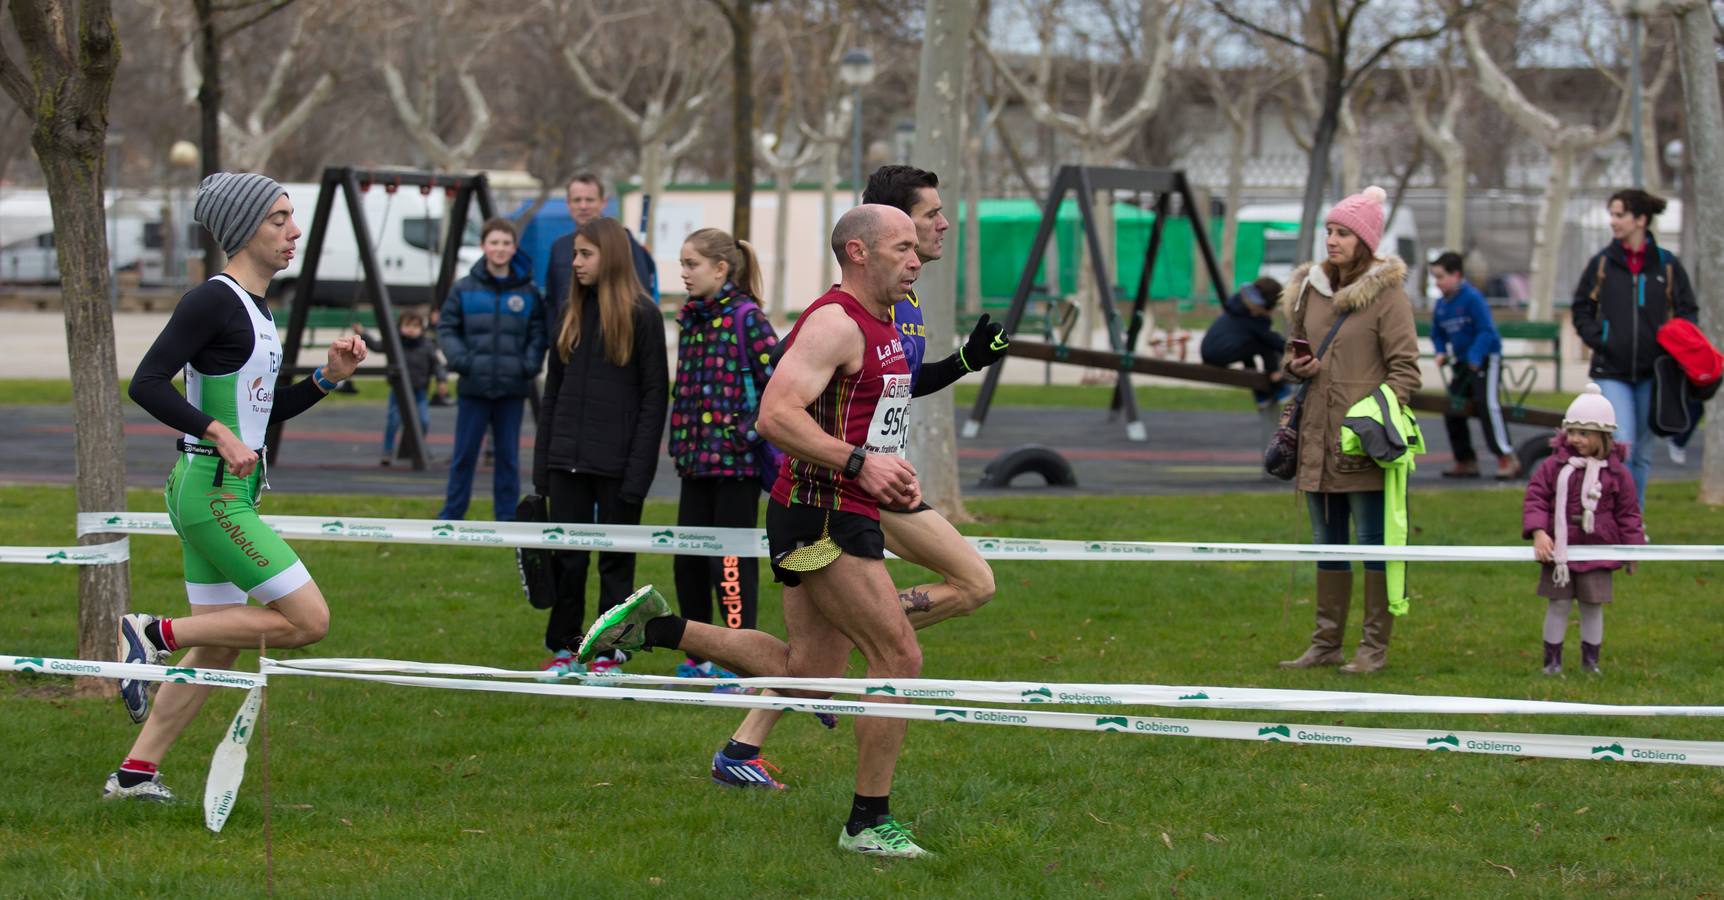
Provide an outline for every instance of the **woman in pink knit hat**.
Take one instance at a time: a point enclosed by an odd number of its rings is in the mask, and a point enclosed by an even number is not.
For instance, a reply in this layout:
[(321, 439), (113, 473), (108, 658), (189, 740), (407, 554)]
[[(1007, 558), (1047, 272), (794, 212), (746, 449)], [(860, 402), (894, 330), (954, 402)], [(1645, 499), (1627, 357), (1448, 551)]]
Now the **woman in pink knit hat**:
[[(1405, 293), (1406, 264), (1391, 253), (1378, 253), (1384, 229), (1384, 191), (1375, 185), (1336, 204), (1326, 218), (1326, 259), (1294, 270), (1283, 293), (1281, 306), (1289, 311), (1290, 337), (1282, 365), (1291, 382), (1301, 383), (1297, 485), (1306, 495), (1314, 543), (1383, 545), (1385, 517), (1384, 470), (1370, 457), (1341, 454), (1339, 436), (1347, 409), (1385, 385), (1405, 405), (1420, 386), (1419, 352), (1411, 306)], [(1319, 562), (1316, 586), (1316, 629), (1305, 653), (1280, 665), (1289, 668), (1341, 665), (1344, 673), (1368, 673), (1383, 668), (1393, 623), (1384, 562), (1364, 563), (1364, 611), (1361, 642), (1352, 662), (1343, 665), (1342, 639), (1351, 600), (1353, 573), (1350, 561)]]
[[(1598, 674), (1603, 630), (1603, 606), (1612, 600), (1612, 572), (1625, 564), (1612, 560), (1569, 562), (1568, 549), (1573, 544), (1645, 544), (1640, 502), (1624, 445), (1613, 438), (1619, 424), (1613, 405), (1597, 384), (1588, 384), (1584, 392), (1572, 402), (1552, 443), (1553, 453), (1543, 460), (1529, 481), (1523, 505), (1523, 537), (1533, 540), (1535, 557), (1543, 564), (1536, 593), (1549, 601), (1543, 627), (1545, 675), (1560, 675), (1569, 611), (1576, 599), (1580, 604), (1581, 666), (1588, 674)], [(1631, 560), (1624, 568), (1632, 575), (1636, 566)]]

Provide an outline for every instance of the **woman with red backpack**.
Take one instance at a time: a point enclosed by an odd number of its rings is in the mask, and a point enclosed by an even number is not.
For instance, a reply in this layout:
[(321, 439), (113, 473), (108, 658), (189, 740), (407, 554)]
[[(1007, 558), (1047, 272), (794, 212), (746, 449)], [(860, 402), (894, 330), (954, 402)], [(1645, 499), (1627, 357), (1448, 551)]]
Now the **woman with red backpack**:
[(1630, 466), (1642, 509), (1651, 468), (1650, 443), (1655, 361), (1664, 353), (1657, 334), (1671, 320), (1696, 321), (1697, 303), (1688, 275), (1676, 256), (1659, 246), (1650, 228), (1653, 219), (1666, 208), (1667, 201), (1638, 188), (1617, 191), (1609, 200), (1610, 226), (1614, 240), (1589, 260), (1574, 294), (1572, 313), (1576, 333), (1592, 352), (1589, 374), (1617, 413), (1616, 440), (1629, 444)]

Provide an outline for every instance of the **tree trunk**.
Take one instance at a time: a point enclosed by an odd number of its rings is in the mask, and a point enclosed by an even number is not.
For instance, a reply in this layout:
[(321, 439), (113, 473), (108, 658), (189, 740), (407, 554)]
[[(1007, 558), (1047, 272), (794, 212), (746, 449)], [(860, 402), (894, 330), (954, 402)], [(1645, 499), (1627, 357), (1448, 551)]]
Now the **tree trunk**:
[(1551, 317), (1556, 279), (1555, 269), (1560, 255), (1564, 216), (1571, 186), (1575, 149), (1560, 145), (1550, 148), (1550, 161), (1546, 185), (1540, 204), (1532, 251), (1530, 279), (1530, 294), (1527, 316), (1530, 321), (1548, 321)]
[(1239, 221), (1239, 208), (1242, 202), (1244, 174), (1247, 152), (1250, 141), (1250, 121), (1254, 111), (1247, 110), (1242, 124), (1235, 124), (1230, 129), (1230, 142), (1225, 192), (1225, 205), (1222, 228), (1220, 266), (1223, 276), (1233, 281), (1238, 281), (1240, 277), (1236, 271), (1236, 263)]
[(1444, 234), (1444, 249), (1459, 253), (1465, 253), (1464, 241), (1467, 186), (1467, 168), (1465, 151), (1458, 141), (1451, 145), (1438, 148), (1444, 165), (1445, 207)]
[(641, 144), (640, 157), (641, 188), (646, 209), (645, 233), (640, 236), (640, 241), (650, 249), (653, 244), (657, 210), (663, 190), (664, 168), (664, 146), (659, 140), (650, 137)]
[[(839, 143), (832, 141), (822, 143), (821, 153), (822, 191), (822, 246), (833, 232), (836, 215), (835, 209), (839, 162)], [(824, 249), (819, 253), (822, 261), (819, 289), (823, 292), (827, 286), (834, 284), (835, 257), (830, 251)]]
[[(201, 80), (197, 96), (200, 118), (200, 155), (203, 177), (220, 171), (221, 159), (220, 115), (222, 102), (220, 38), (217, 27), (213, 0), (194, 0), (199, 23), (199, 39)], [(203, 277), (208, 278), (225, 267), (225, 254), (213, 235), (206, 230), (202, 234), (204, 250)]]
[[(974, 174), (963, 171), (961, 122), (966, 101), (966, 61), (969, 55), (968, 40), (976, 12), (970, 0), (928, 0), (924, 15), (925, 33), (917, 79), (916, 126), (912, 165), (941, 174), (950, 197), (963, 196), (963, 182)], [(918, 404), (911, 420), (908, 450), (926, 500), (953, 522), (967, 519), (958, 478), (952, 402), (949, 394)], [(949, 263), (928, 266), (916, 286), (927, 327), (928, 352), (937, 358), (949, 352), (954, 343), (957, 267)]]
[[(729, 18), (732, 26), (731, 58), (733, 102), (733, 216), (732, 235), (737, 240), (750, 240), (752, 201), (754, 182), (754, 101), (752, 71), (752, 37), (754, 29), (754, 0), (734, 0)], [(780, 199), (785, 199), (781, 188)]]
[[(126, 510), (123, 436), (112, 311), (108, 301), (108, 255), (102, 193), (103, 145), (98, 137), (93, 146), (53, 147), (39, 129), (35, 144), (51, 201), (63, 291), (74, 404), (76, 494), (79, 513)], [(81, 659), (111, 659), (118, 620), (129, 608), (129, 564), (79, 567), (78, 654)], [(107, 541), (112, 536), (88, 535), (80, 543)], [(106, 691), (106, 683), (88, 683)]]
[(786, 309), (790, 207), (792, 199), (792, 184), (795, 169), (779, 168), (775, 170), (775, 184), (777, 203), (774, 234), (774, 262), (772, 284), (771, 314), (776, 321), (785, 321)]
[(1332, 60), (1325, 88), (1324, 101), (1313, 136), (1308, 162), (1307, 181), (1303, 201), (1297, 245), (1299, 254), (1312, 254), (1318, 227), (1318, 218), (1324, 202), (1329, 174), (1329, 158), (1337, 132), (1339, 112), (1343, 94), (1341, 77), (1339, 71), (1333, 71), (1335, 64)]
[[(1694, 203), (1684, 207), (1684, 217), (1695, 216), (1696, 245), (1682, 247), (1691, 270), (1697, 273), (1697, 293), (1702, 327), (1715, 339), (1724, 334), (1724, 115), (1721, 111), (1715, 40), (1716, 28), (1708, 3), (1689, 3), (1678, 19), (1680, 67), (1688, 132), (1685, 150), (1692, 162)], [(1706, 417), (1699, 501), (1711, 505), (1724, 504), (1724, 418), (1715, 405), (1711, 415)]]

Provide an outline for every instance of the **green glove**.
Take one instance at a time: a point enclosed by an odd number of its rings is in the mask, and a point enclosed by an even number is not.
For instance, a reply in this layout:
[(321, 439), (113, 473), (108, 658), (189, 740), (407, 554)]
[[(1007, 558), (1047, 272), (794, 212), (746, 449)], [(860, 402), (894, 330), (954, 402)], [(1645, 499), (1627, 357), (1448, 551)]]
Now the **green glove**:
[(1004, 332), (1004, 324), (992, 323), (989, 315), (984, 313), (978, 320), (972, 332), (959, 352), (959, 360), (967, 372), (976, 372), (993, 364), (1006, 356), (1010, 341)]

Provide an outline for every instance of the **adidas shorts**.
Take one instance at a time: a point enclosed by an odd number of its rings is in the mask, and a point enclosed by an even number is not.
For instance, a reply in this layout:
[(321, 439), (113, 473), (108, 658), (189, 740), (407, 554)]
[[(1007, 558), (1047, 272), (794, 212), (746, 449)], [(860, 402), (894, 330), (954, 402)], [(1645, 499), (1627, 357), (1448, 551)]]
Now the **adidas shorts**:
[(842, 554), (871, 559), (885, 559), (885, 539), (878, 520), (856, 513), (830, 510), (799, 504), (788, 507), (774, 501), (767, 503), (766, 524), (772, 570), (776, 581), (791, 587), (801, 584), (800, 573), (819, 571), (832, 563)]

